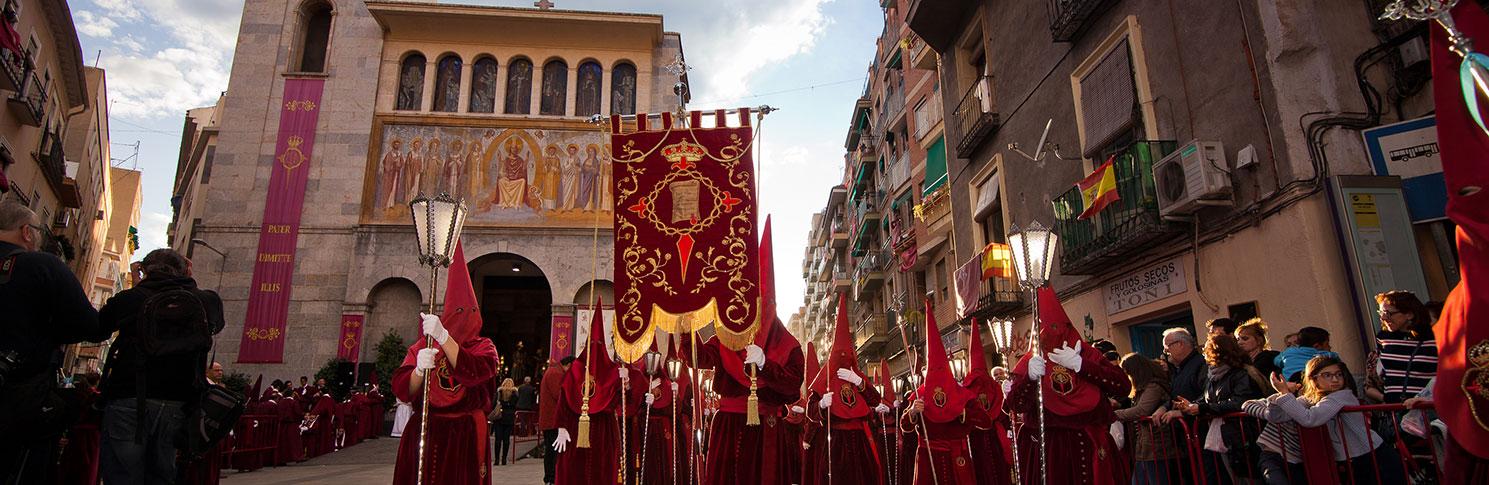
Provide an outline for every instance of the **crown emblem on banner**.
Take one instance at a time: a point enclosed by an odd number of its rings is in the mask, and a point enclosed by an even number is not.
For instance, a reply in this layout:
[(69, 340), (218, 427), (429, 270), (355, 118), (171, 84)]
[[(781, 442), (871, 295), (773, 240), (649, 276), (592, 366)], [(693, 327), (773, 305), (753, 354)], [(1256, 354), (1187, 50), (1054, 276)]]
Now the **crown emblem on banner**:
[(290, 136), (286, 141), (288, 147), (276, 158), (287, 170), (292, 171), (300, 166), (305, 162), (306, 158), (300, 148), (304, 141), (302, 137), (298, 136)]
[(677, 168), (683, 170), (688, 169), (691, 163), (701, 160), (706, 156), (707, 152), (703, 146), (685, 140), (678, 143), (664, 147), (661, 151), (662, 156)]

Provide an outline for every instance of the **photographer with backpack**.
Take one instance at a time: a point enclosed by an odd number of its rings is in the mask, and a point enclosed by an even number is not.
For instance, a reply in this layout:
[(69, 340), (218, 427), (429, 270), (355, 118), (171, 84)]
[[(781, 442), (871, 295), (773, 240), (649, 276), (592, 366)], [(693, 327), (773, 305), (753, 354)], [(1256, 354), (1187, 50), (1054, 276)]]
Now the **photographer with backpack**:
[(224, 327), (221, 300), (215, 292), (199, 289), (191, 276), (191, 262), (172, 249), (156, 249), (141, 261), (144, 278), (139, 284), (110, 298), (99, 312), (100, 326), (120, 332), (111, 350), (101, 388), (104, 403), (100, 471), (105, 484), (166, 484), (175, 482), (177, 450), (196, 444), (186, 436), (190, 426), (183, 426), (199, 409), (212, 403), (204, 401), (204, 392), (209, 390), (204, 371), (215, 334)]
[(59, 372), (63, 345), (85, 341), (99, 341), (108, 338), (108, 332), (100, 332), (97, 314), (72, 271), (57, 256), (38, 251), (44, 237), (43, 223), (32, 210), (14, 200), (0, 200), (0, 438), (0, 483), (39, 483), (51, 481), (50, 474), (56, 461), (57, 439), (78, 417), (81, 405), (72, 389), (60, 389)]

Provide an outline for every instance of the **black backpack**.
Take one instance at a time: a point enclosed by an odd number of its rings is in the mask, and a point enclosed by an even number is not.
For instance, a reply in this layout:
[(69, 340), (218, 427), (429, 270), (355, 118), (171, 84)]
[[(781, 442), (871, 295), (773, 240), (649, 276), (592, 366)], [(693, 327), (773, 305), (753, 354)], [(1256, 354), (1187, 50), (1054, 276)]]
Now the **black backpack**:
[(148, 297), (140, 308), (136, 321), (138, 333), (137, 345), (144, 360), (171, 355), (204, 352), (212, 347), (212, 334), (208, 321), (205, 306), (195, 290), (188, 288), (175, 288), (154, 293)]

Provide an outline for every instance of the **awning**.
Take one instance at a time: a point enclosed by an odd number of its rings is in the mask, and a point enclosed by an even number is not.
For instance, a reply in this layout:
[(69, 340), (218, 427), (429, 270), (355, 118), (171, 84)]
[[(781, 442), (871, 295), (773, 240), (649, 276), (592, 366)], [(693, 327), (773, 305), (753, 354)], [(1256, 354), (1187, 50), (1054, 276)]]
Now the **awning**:
[(976, 202), (974, 214), (974, 219), (982, 219), (994, 208), (999, 192), (1000, 180), (1001, 174), (995, 173), (990, 177), (979, 187)]
[(944, 137), (937, 137), (936, 141), (927, 149), (924, 177), (925, 182), (922, 191), (922, 195), (929, 194), (945, 184), (947, 180), (947, 163)]

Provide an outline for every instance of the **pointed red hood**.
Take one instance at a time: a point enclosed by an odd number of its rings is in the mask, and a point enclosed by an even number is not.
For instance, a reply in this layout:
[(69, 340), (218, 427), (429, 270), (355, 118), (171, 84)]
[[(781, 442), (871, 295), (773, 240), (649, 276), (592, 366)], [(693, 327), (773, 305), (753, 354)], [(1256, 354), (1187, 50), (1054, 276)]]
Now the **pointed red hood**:
[[(766, 360), (784, 369), (793, 354), (799, 351), (800, 343), (781, 323), (776, 312), (770, 219), (768, 215), (757, 250), (756, 261), (759, 265), (761, 294), (758, 328), (753, 342), (764, 351)], [(723, 370), (732, 378), (743, 386), (749, 387), (750, 380), (743, 363), (743, 351), (733, 351), (720, 345), (720, 354)]]
[[(1101, 391), (1092, 383), (1086, 381), (1053, 362), (1046, 362), (1047, 373), (1040, 381), (1045, 390), (1045, 408), (1056, 415), (1071, 416), (1094, 409), (1101, 400)], [(1039, 307), (1039, 338), (1041, 350), (1046, 355), (1055, 349), (1067, 345), (1076, 345), (1080, 338), (1052, 288), (1044, 287), (1038, 290), (1036, 303)], [(1027, 363), (1032, 356), (1025, 353), (1013, 371), (1016, 379), (1028, 378)], [(1082, 357), (1090, 360), (1105, 361), (1100, 351), (1089, 345), (1082, 345)], [(1056, 375), (1070, 375), (1070, 378), (1061, 377), (1057, 386)]]
[(1004, 397), (999, 383), (992, 379), (981, 339), (981, 328), (976, 319), (972, 319), (970, 344), (968, 348), (969, 362), (969, 370), (963, 381), (963, 385), (973, 393), (976, 406), (986, 412), (995, 420), (1001, 416)]
[(262, 381), (262, 373), (256, 379), (247, 397), (250, 401), (254, 401), (258, 400), (261, 395)]
[(815, 344), (808, 341), (805, 359), (804, 375), (804, 391), (802, 395), (803, 400), (807, 399), (807, 394), (811, 392), (825, 392), (826, 386), (826, 381), (820, 378), (821, 366), (815, 350)]
[(774, 280), (771, 219), (768, 214), (761, 233), (757, 251), (757, 261), (761, 288), (760, 293), (759, 324), (754, 340), (755, 344), (765, 350), (771, 333), (774, 329), (777, 309)]
[(451, 266), (447, 273), (447, 280), (443, 311), (441, 315), (441, 322), (456, 342), (463, 343), (478, 337), (483, 324), (469, 272), (467, 263), (463, 253), (463, 245), (457, 240)]
[(599, 309), (603, 307), (603, 300), (597, 300), (593, 313), (585, 351), (574, 360), (565, 376), (562, 384), (568, 404), (573, 412), (581, 414), (585, 412), (583, 397), (584, 384), (588, 378), (593, 380), (592, 391), (588, 404), (588, 413), (609, 412), (619, 387), (618, 366), (611, 358), (606, 341), (608, 337), (604, 331), (603, 314)]
[(948, 359), (929, 300), (925, 302), (926, 370), (922, 384), (916, 391), (917, 397), (925, 401), (924, 414), (926, 419), (938, 423), (944, 423), (960, 418), (972, 396), (970, 392), (957, 383), (951, 372)]
[(837, 377), (837, 370), (846, 369), (862, 376), (857, 366), (855, 339), (849, 326), (845, 295), (840, 295), (833, 341), (828, 358), (828, 364), (824, 369), (825, 377), (829, 384), (828, 391), (833, 392), (833, 401), (831, 409), (834, 415), (840, 418), (860, 418), (868, 414), (869, 406), (855, 386)]

